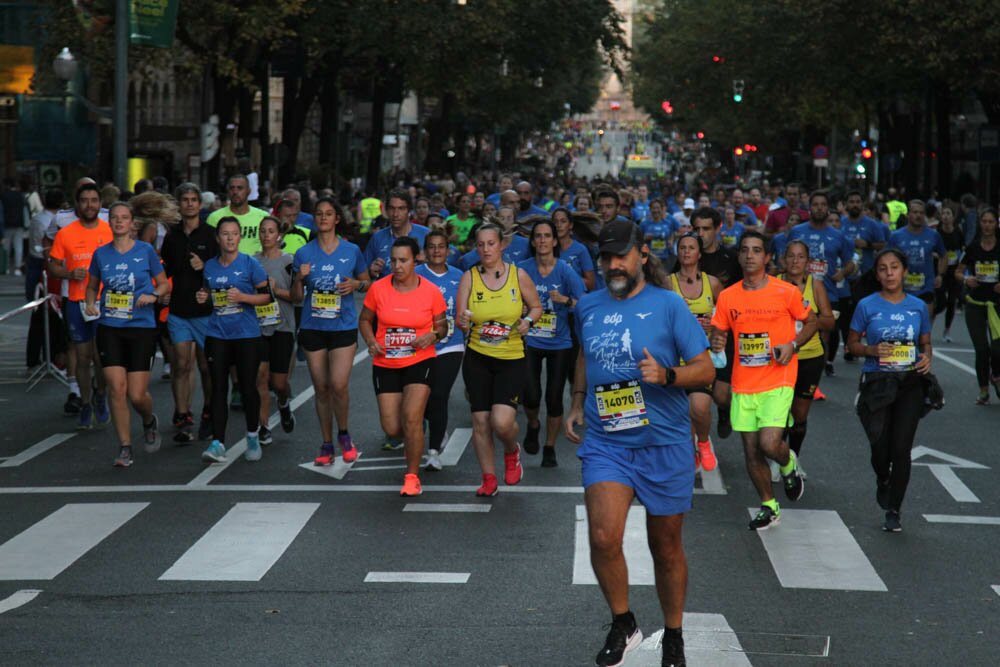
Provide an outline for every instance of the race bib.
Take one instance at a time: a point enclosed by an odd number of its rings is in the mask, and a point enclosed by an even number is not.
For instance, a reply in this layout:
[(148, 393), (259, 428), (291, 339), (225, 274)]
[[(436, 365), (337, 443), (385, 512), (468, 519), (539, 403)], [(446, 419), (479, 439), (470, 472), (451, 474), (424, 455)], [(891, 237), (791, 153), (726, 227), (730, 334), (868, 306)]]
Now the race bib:
[(412, 357), (416, 352), (413, 343), (417, 337), (415, 328), (387, 328), (384, 340), (385, 357), (396, 359)]
[(812, 259), (808, 261), (807, 272), (815, 276), (819, 276), (821, 277), (826, 275), (828, 270), (828, 263), (826, 260)]
[(628, 380), (630, 381), (594, 386), (594, 393), (598, 413), (603, 430), (609, 433), (636, 428), (649, 424), (643, 395), (639, 380)]
[(552, 338), (555, 336), (557, 321), (557, 315), (552, 312), (545, 312), (540, 317), (538, 321), (533, 324), (528, 333), (529, 336), (540, 338)]
[(916, 351), (916, 346), (911, 343), (895, 343), (891, 352), (887, 355), (879, 357), (879, 366), (881, 370), (896, 371), (900, 371), (911, 370), (915, 364), (917, 356)]
[(926, 276), (922, 273), (907, 273), (904, 282), (905, 288), (912, 290), (918, 290), (923, 288)]
[(263, 327), (268, 326), (275, 326), (281, 323), (280, 313), (276, 300), (267, 304), (255, 306), (256, 315), (259, 321), (259, 325)]
[(495, 321), (486, 321), (479, 326), (479, 338), (481, 343), (485, 345), (499, 345), (505, 342), (509, 339), (512, 328), (510, 325)]
[(134, 293), (123, 291), (105, 290), (105, 309), (104, 313), (106, 317), (116, 319), (129, 320), (133, 318), (134, 297)]
[(949, 266), (957, 264), (958, 260), (958, 250), (947, 250), (947, 261)]
[(227, 289), (212, 289), (212, 301), (215, 314), (221, 316), (238, 314), (242, 312), (242, 308), (237, 304), (230, 303)]
[(664, 252), (667, 248), (667, 240), (660, 238), (655, 238), (651, 240), (651, 249), (655, 252)]
[(332, 290), (314, 290), (311, 299), (311, 308), (312, 316), (321, 319), (334, 319), (340, 316), (341, 308), (341, 298), (340, 294)]
[(737, 238), (735, 234), (727, 234), (723, 233), (722, 238), (723, 244), (727, 247), (731, 247), (735, 246)]
[(757, 367), (770, 365), (772, 358), (772, 351), (769, 333), (740, 333), (738, 341), (738, 353), (741, 366), (749, 367)]
[(994, 283), (1000, 279), (1000, 264), (996, 260), (991, 262), (976, 262), (974, 267), (976, 279), (981, 282)]

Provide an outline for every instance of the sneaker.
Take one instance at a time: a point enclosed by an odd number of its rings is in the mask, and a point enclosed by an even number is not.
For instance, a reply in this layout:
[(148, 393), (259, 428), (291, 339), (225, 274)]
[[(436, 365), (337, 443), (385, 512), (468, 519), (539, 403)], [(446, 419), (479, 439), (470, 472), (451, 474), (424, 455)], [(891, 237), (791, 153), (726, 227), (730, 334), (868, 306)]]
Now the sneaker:
[(555, 447), (549, 447), (547, 446), (542, 448), (542, 458), (541, 467), (557, 467), (558, 465)]
[(217, 440), (213, 440), (209, 446), (202, 454), (202, 460), (206, 462), (215, 462), (220, 463), (226, 461), (226, 450), (223, 444)]
[(825, 372), (826, 376), (831, 377), (835, 376), (835, 371), (833, 363), (827, 362), (825, 366)]
[(532, 427), (529, 422), (526, 431), (526, 435), (524, 441), (524, 451), (529, 454), (533, 455), (538, 453), (540, 447), (538, 438), (540, 431), (540, 425)]
[(290, 402), (288, 402), (283, 406), (279, 404), (279, 411), (282, 429), (286, 433), (291, 433), (294, 429), (296, 422), (295, 417), (290, 406)]
[(766, 530), (773, 526), (779, 525), (780, 519), (780, 508), (776, 511), (766, 505), (762, 505), (759, 511), (749, 523), (749, 529), (755, 531)]
[(134, 461), (132, 454), (132, 450), (131, 446), (122, 446), (117, 457), (115, 459), (113, 463), (113, 467), (121, 467), (126, 468), (131, 466)]
[(506, 485), (517, 485), (523, 478), (523, 470), (520, 459), (520, 445), (518, 445), (516, 451), (511, 454), (504, 453), (504, 462), (505, 470), (504, 477)]
[(258, 434), (247, 434), (246, 439), (246, 449), (244, 453), (244, 458), (248, 461), (253, 462), (260, 461), (262, 457), (262, 450)]
[[(350, 435), (345, 433), (345, 434), (337, 436), (339, 444), (342, 450), (342, 458), (345, 463), (352, 463), (356, 461), (358, 457), (358, 451)], [(402, 447), (402, 443), (400, 443), (400, 447)]]
[(483, 474), (482, 478), (483, 482), (481, 486), (476, 491), (476, 496), (487, 497), (497, 496), (498, 492), (498, 481), (495, 475), (491, 474)]
[(174, 437), (174, 442), (178, 444), (189, 444), (195, 440), (193, 417), (189, 412), (185, 414), (181, 414), (179, 420), (177, 415), (175, 415), (174, 424), (178, 431)]
[(187, 415), (184, 413), (176, 412), (173, 414), (172, 421), (173, 427), (176, 429), (180, 429), (185, 425)]
[(877, 504), (884, 510), (889, 510), (889, 498), (890, 486), (888, 480), (882, 481), (877, 479), (876, 498)]
[(161, 375), (161, 379), (166, 380), (171, 379), (171, 366), (169, 362), (165, 363), (164, 362), (163, 371)]
[(261, 446), (270, 446), (273, 442), (273, 438), (272, 433), (268, 427), (262, 424), (261, 424), (259, 428), (258, 434), (259, 442)]
[(404, 477), (404, 482), (400, 492), (400, 496), (419, 496), (423, 492), (419, 478), (416, 474), (406, 474)]
[(604, 646), (595, 658), (595, 664), (600, 667), (614, 667), (624, 664), (626, 654), (631, 650), (636, 648), (641, 644), (643, 637), (642, 633), (638, 626), (632, 613), (628, 611), (626, 619), (614, 619), (610, 625), (610, 629), (606, 638)]
[(78, 414), (82, 407), (82, 400), (78, 394), (70, 392), (64, 405), (64, 412), (67, 414)]
[(845, 362), (852, 362), (857, 358), (852, 353), (845, 351), (843, 358)]
[(900, 514), (898, 511), (890, 510), (885, 513), (885, 520), (881, 530), (888, 532), (892, 532), (897, 533), (902, 531), (902, 528), (900, 518)]
[(203, 441), (211, 439), (213, 434), (211, 416), (203, 413), (200, 422), (198, 430), (198, 439)]
[(110, 412), (108, 407), (107, 398), (105, 394), (95, 392), (93, 396), (94, 414), (97, 426), (102, 426), (107, 425), (111, 419)]
[(944, 333), (943, 337), (944, 341), (948, 343), (952, 343), (954, 341), (953, 340), (950, 334), (950, 331), (946, 330)]
[(331, 443), (325, 443), (321, 445), (320, 453), (314, 460), (314, 466), (326, 466), (331, 465), (336, 457), (336, 451)]
[(404, 448), (404, 442), (400, 439), (392, 438), (387, 436), (386, 440), (383, 445), (382, 448), (383, 451), (398, 451)]
[[(797, 462), (795, 467), (788, 475), (782, 474), (784, 488), (786, 496), (789, 501), (796, 501), (800, 499), (804, 492), (805, 483), (798, 471)], [(795, 457), (794, 452), (790, 456)]]
[(984, 391), (979, 394), (975, 402), (976, 405), (982, 405), (984, 406), (989, 404), (990, 397), (988, 391)]
[(817, 386), (814, 392), (813, 399), (815, 401), (823, 401), (827, 400), (827, 395), (821, 391), (821, 389)]
[(161, 436), (158, 430), (158, 418), (154, 413), (152, 423), (143, 425), (143, 447), (145, 452), (149, 453), (153, 453), (159, 450), (161, 443)]
[(242, 411), (243, 408), (241, 395), (239, 391), (233, 388), (231, 395), (230, 402), (230, 409), (238, 411)]
[(669, 630), (665, 629), (662, 639), (662, 652), (661, 667), (686, 667), (686, 662), (683, 637), (681, 630)]
[(78, 422), (77, 426), (77, 430), (88, 430), (92, 429), (94, 424), (93, 409), (90, 404), (83, 404), (80, 409)]
[(429, 471), (440, 471), (444, 468), (439, 458), (440, 452), (436, 449), (429, 449), (426, 462), (425, 469)]
[(732, 434), (732, 428), (730, 418), (730, 411), (728, 407), (724, 408), (720, 406), (718, 411), (717, 428), (717, 433), (721, 440), (727, 438)]
[(716, 469), (717, 465), (717, 459), (714, 453), (710, 438), (708, 441), (697, 443), (697, 449), (700, 459), (701, 466), (704, 471), (711, 471)]

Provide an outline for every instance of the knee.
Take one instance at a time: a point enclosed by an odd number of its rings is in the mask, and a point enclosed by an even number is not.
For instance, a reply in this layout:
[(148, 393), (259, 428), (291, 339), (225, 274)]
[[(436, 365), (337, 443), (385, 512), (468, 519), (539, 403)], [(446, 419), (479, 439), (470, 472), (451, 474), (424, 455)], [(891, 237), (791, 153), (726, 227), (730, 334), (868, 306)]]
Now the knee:
[(337, 398), (347, 396), (348, 390), (348, 383), (346, 379), (344, 380), (334, 380), (330, 385), (330, 390)]
[(109, 396), (112, 401), (121, 401), (125, 399), (128, 393), (126, 383), (123, 379), (122, 381), (112, 381), (107, 383), (107, 389)]
[(605, 529), (601, 527), (591, 527), (589, 536), (592, 555), (602, 559), (611, 559), (619, 557), (623, 555), (622, 546), (622, 535), (618, 532)]
[(128, 399), (134, 406), (144, 402), (149, 395), (145, 388), (128, 389)]
[(662, 535), (657, 537), (650, 536), (649, 543), (650, 550), (654, 560), (658, 565), (672, 568), (684, 562), (684, 554), (682, 542), (680, 535)]

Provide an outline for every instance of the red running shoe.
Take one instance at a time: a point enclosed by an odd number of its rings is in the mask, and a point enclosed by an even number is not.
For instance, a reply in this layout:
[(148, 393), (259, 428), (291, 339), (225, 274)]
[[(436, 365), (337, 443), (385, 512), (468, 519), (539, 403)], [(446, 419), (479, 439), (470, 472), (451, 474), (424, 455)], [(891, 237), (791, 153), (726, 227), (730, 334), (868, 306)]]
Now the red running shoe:
[(496, 496), (498, 492), (498, 482), (496, 476), (492, 474), (486, 474), (482, 475), (483, 483), (476, 491), (476, 495), (489, 497)]
[(404, 477), (404, 482), (400, 492), (400, 496), (419, 496), (423, 492), (419, 478), (416, 474), (406, 474)]
[(358, 457), (358, 451), (348, 433), (343, 435), (338, 435), (338, 443), (341, 447), (343, 451), (343, 461), (346, 463), (352, 463), (356, 461)]
[(320, 454), (314, 459), (314, 466), (327, 466), (332, 464), (336, 456), (335, 450), (332, 444), (328, 444), (324, 443), (321, 448)]
[(813, 400), (818, 401), (823, 401), (827, 400), (827, 396), (822, 392), (818, 386), (817, 386), (814, 392)]
[(523, 469), (520, 460), (520, 445), (518, 445), (516, 451), (511, 454), (504, 453), (505, 475), (505, 483), (508, 485), (516, 485), (523, 479)]
[(714, 470), (717, 466), (717, 459), (714, 453), (710, 438), (709, 440), (697, 443), (697, 448), (703, 470), (708, 471)]

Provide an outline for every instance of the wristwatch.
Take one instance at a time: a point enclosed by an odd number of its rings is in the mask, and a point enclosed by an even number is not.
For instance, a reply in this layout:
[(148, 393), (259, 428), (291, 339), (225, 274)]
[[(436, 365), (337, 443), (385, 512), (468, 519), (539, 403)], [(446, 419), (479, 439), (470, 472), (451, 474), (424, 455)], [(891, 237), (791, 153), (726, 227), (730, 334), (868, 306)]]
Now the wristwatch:
[(794, 339), (791, 343), (793, 351), (793, 353), (798, 353), (799, 349), (799, 346), (795, 340)]
[(671, 367), (666, 367), (666, 377), (665, 381), (664, 386), (669, 386), (673, 385), (676, 381), (677, 374), (675, 370)]
[(522, 318), (522, 320), (526, 321), (530, 324), (528, 325), (533, 325), (534, 323), (534, 319), (527, 315)]

